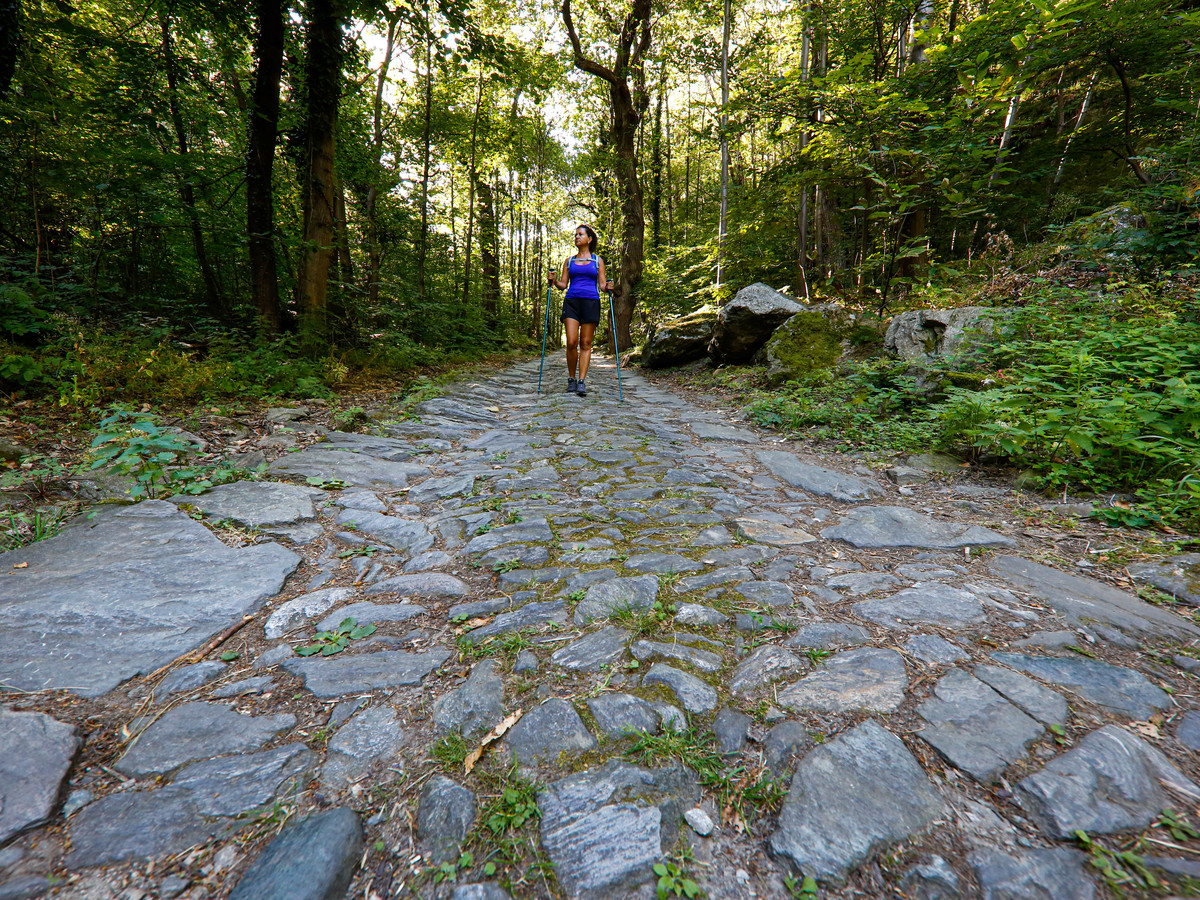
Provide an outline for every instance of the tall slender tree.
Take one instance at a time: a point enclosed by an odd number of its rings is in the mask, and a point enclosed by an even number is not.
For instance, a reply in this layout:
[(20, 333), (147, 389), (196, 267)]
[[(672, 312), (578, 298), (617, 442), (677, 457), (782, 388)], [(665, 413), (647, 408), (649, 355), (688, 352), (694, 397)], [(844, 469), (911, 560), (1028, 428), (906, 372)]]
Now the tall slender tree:
[(620, 266), (613, 300), (619, 345), (628, 347), (630, 343), (630, 325), (636, 303), (634, 291), (644, 272), (644, 248), (645, 226), (643, 191), (640, 181), (636, 145), (638, 126), (649, 104), (649, 96), (645, 84), (644, 60), (651, 41), (651, 0), (633, 0), (618, 32), (615, 57), (611, 68), (586, 57), (571, 14), (570, 0), (563, 0), (561, 11), (572, 47), (574, 66), (607, 83), (611, 113), (615, 174), (620, 191), (623, 226)]
[(275, 241), (273, 171), (277, 139), (285, 32), (284, 16), (286, 0), (257, 0), (255, 50), (256, 68), (250, 116), (246, 166), (247, 240), (251, 287), (259, 328), (269, 335), (280, 333), (283, 320), (279, 291)]
[(335, 164), (336, 128), (342, 78), (343, 5), (337, 0), (309, 0), (307, 5), (305, 78), (306, 90), (305, 156), (303, 175), (303, 239), (297, 285), (297, 300), (302, 344), (306, 353), (317, 356), (328, 347), (327, 298), (330, 267), (334, 251), (334, 227), (337, 206)]

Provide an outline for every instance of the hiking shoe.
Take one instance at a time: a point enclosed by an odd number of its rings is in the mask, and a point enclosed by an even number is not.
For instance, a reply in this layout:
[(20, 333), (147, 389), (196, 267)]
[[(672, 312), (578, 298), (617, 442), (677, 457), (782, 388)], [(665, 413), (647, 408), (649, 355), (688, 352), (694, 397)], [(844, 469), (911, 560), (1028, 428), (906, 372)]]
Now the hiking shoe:
[(587, 389), (584, 380), (578, 380), (576, 387), (576, 392), (578, 396), (583, 397), (587, 396)]
[(578, 381), (572, 377), (567, 379), (567, 393), (577, 393), (577, 387)]

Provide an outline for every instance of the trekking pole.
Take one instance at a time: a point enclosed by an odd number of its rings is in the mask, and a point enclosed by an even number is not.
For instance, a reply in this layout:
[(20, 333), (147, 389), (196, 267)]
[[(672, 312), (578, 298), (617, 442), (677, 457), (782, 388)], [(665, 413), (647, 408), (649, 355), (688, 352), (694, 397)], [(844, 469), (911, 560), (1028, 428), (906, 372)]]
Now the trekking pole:
[(608, 295), (610, 310), (610, 320), (612, 332), (612, 338), (614, 353), (616, 360), (617, 374), (619, 390), (619, 399), (623, 403), (623, 389), (621, 381), (620, 362), (615, 316), (615, 311), (613, 305), (613, 292), (609, 289)]
[(550, 304), (553, 285), (548, 285), (546, 302), (545, 321), (543, 331), (543, 336), (541, 356), (541, 361), (539, 367), (539, 375), (537, 393), (540, 394), (545, 355), (547, 335), (550, 318)]

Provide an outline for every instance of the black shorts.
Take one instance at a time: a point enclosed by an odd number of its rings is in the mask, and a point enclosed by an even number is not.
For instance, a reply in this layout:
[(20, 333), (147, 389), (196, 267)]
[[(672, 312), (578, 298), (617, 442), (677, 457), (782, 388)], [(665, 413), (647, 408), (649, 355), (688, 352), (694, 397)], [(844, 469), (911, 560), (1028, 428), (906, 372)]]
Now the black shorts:
[(583, 324), (599, 324), (601, 317), (601, 303), (598, 297), (593, 299), (576, 297), (564, 299), (561, 320), (574, 319)]

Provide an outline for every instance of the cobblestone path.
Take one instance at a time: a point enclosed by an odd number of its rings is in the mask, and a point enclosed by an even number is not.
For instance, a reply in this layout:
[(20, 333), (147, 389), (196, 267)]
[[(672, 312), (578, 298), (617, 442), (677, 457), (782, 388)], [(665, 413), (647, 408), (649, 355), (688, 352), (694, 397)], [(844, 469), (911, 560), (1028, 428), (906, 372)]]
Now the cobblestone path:
[[(374, 435), (326, 432), (286, 409), (268, 414), (279, 436), (266, 478), (224, 485), (200, 496), (103, 507), (51, 538), (0, 558), (0, 898), (147, 898), (654, 897), (656, 881), (682, 895), (693, 880), (708, 898), (797, 897), (809, 875), (823, 897), (1093, 898), (1108, 894), (1074, 835), (1158, 834), (1141, 852), (1159, 874), (1197, 872), (1195, 843), (1153, 827), (1166, 810), (1196, 812), (1200, 726), (1192, 655), (1200, 632), (1190, 619), (1101, 582), (1043, 565), (989, 489), (941, 476), (901, 489), (845, 458), (806, 459), (779, 441), (627, 372), (621, 403), (611, 361), (596, 360), (586, 400), (562, 393), (561, 361), (536, 395), (537, 360), (455, 387)], [(341, 653), (298, 654), (341, 641)]]

